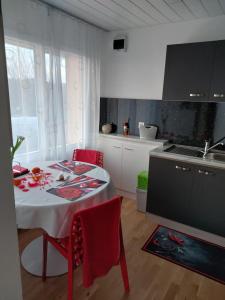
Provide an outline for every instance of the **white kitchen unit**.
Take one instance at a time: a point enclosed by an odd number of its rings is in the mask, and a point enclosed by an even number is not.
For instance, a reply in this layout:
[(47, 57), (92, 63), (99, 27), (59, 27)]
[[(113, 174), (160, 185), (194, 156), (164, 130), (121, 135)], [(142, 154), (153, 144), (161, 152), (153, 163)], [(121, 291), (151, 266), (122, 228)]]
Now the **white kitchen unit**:
[(108, 135), (104, 134), (99, 134), (99, 150), (104, 153), (104, 168), (109, 172), (113, 182), (115, 186), (124, 196), (128, 196), (135, 199), (137, 175), (140, 171), (148, 170), (149, 164), (149, 158), (151, 150), (161, 146), (167, 141), (163, 140), (157, 140), (151, 141), (141, 140), (137, 137), (132, 136), (124, 137), (126, 136), (112, 134)]

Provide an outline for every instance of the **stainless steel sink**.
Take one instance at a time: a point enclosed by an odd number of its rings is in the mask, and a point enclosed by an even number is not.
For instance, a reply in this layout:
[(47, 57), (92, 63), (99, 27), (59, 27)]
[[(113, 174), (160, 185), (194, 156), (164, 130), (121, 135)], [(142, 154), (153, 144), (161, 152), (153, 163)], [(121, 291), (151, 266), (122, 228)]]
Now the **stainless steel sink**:
[(225, 154), (219, 153), (208, 153), (206, 157), (207, 159), (216, 160), (220, 161), (225, 162)]

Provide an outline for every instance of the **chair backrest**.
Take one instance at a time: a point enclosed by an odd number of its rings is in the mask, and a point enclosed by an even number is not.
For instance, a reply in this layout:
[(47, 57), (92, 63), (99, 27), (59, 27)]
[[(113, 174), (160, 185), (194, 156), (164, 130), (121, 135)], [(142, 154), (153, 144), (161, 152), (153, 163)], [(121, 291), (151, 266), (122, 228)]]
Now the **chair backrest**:
[(99, 151), (95, 150), (85, 149), (75, 149), (74, 151), (72, 160), (76, 160), (78, 161), (90, 163), (98, 166), (103, 167), (103, 153)]
[(74, 265), (79, 265), (83, 262), (83, 269), (86, 270), (84, 281), (88, 287), (93, 282), (92, 278), (104, 275), (112, 266), (118, 264), (120, 258), (121, 244), (121, 229), (120, 218), (122, 197), (116, 196), (110, 200), (90, 208), (82, 210), (74, 214), (73, 220), (71, 225), (70, 242), (73, 248)]

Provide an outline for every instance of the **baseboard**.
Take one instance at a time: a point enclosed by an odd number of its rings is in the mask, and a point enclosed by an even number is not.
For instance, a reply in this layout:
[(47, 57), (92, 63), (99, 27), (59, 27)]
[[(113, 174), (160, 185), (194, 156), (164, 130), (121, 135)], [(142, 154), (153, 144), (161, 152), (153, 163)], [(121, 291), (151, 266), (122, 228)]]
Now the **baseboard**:
[(117, 193), (124, 197), (124, 198), (128, 198), (133, 200), (136, 201), (136, 193), (132, 193), (124, 191), (125, 190), (116, 189)]

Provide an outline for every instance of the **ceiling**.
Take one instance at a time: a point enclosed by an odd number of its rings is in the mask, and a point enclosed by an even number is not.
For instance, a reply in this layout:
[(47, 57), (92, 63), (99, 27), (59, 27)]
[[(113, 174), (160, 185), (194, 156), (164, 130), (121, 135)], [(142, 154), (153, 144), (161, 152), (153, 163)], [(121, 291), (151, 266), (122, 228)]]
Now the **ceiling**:
[(89, 22), (108, 31), (126, 29), (137, 27), (152, 26), (157, 25), (157, 24), (187, 21), (202, 18), (213, 17), (225, 14), (225, 0), (43, 0), (43, 1), (55, 6), (71, 14)]

